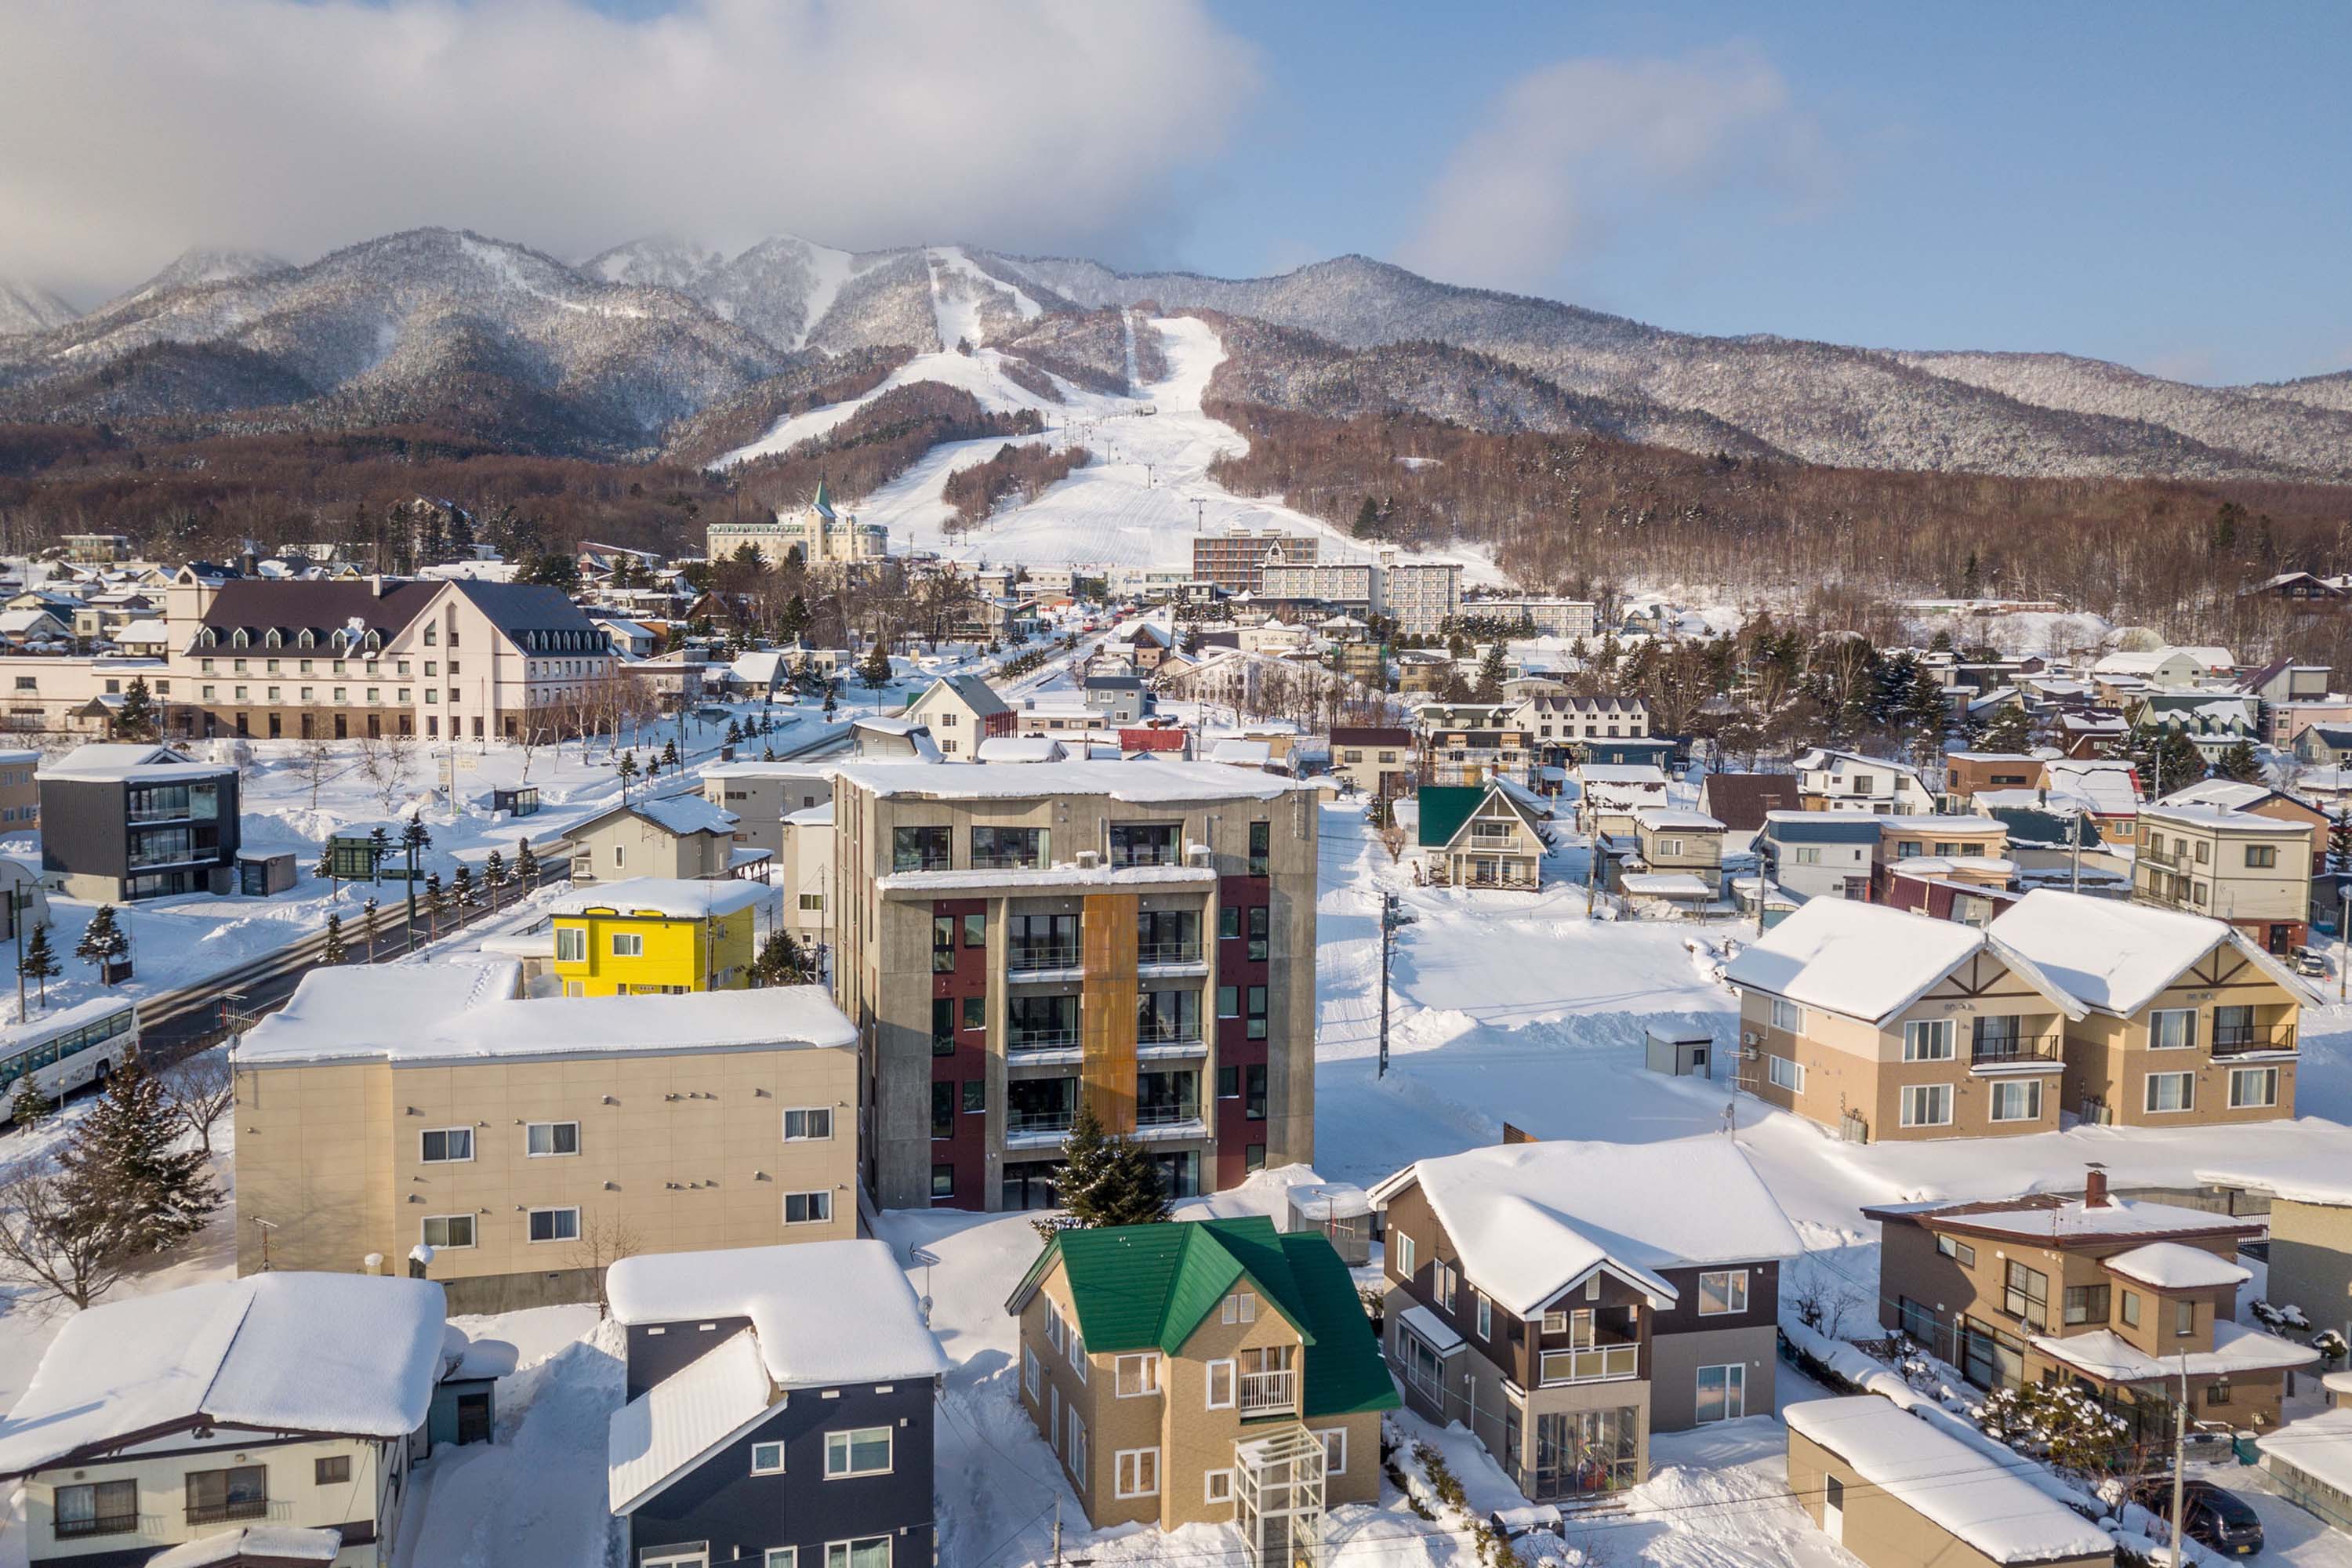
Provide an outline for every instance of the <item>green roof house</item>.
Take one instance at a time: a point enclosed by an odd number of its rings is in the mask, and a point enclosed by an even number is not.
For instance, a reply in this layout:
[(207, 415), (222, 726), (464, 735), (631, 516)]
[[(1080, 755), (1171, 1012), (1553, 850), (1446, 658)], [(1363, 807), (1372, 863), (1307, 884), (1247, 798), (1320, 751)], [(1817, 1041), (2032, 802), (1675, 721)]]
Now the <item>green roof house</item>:
[(1526, 790), (1506, 781), (1465, 785), (1423, 784), (1418, 791), (1417, 844), (1424, 852), (1424, 874), (1432, 883), (1473, 888), (1508, 888), (1532, 890), (1539, 887), (1545, 844), (1540, 809)]
[[(1062, 1231), (1048, 1244), (1006, 1305), (1020, 1321), (1022, 1402), (1059, 1459), (1094, 1526), (1148, 1521), (1167, 1529), (1198, 1521), (1237, 1522), (1255, 1545), (1319, 1527), (1325, 1506), (1378, 1500), (1380, 1414), (1401, 1402), (1349, 1272), (1321, 1233), (1279, 1234), (1265, 1216)], [(1265, 1499), (1291, 1499), (1280, 1514), (1260, 1513)]]

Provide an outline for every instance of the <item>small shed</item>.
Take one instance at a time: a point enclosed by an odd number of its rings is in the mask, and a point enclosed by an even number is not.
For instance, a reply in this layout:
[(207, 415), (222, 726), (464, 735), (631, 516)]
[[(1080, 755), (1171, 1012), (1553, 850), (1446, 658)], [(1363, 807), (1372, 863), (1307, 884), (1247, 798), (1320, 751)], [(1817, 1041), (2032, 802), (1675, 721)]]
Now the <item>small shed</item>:
[(491, 1442), (495, 1426), (495, 1384), (499, 1379), (515, 1371), (520, 1352), (512, 1342), (491, 1338), (473, 1339), (454, 1323), (445, 1329), (444, 1363), (447, 1369), (434, 1392), (425, 1425), (430, 1447)]
[(273, 852), (239, 848), (236, 855), (237, 891), (244, 896), (268, 896), (289, 891), (295, 886), (298, 874), (298, 858), (294, 851)]
[(1288, 1217), (1284, 1228), (1291, 1233), (1319, 1232), (1328, 1239), (1343, 1262), (1352, 1268), (1369, 1264), (1374, 1213), (1369, 1194), (1362, 1187), (1349, 1184), (1319, 1183), (1293, 1185), (1288, 1191)]
[(516, 818), (537, 814), (540, 808), (539, 792), (536, 786), (520, 785), (513, 788), (494, 788), (491, 793), (491, 807), (494, 812), (503, 812)]
[(1690, 1076), (1712, 1079), (1713, 1035), (1705, 1027), (1678, 1027), (1653, 1024), (1645, 1029), (1646, 1064), (1649, 1070), (1671, 1076)]

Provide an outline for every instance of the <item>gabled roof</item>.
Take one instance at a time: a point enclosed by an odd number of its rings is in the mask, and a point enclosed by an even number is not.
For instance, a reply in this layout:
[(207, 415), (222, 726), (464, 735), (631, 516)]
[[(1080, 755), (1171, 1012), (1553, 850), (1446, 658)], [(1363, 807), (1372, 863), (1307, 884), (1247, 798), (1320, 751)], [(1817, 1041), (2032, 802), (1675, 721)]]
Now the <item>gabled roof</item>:
[(2082, 1018), (2084, 1007), (2045, 975), (2032, 959), (1981, 931), (1878, 904), (1824, 898), (1810, 900), (1759, 942), (1748, 946), (1725, 968), (1724, 979), (1743, 991), (1752, 989), (1874, 1024), (1898, 1015), (1970, 959), (1986, 954), (2000, 962), (2070, 1018)]
[(1734, 830), (1748, 831), (1762, 828), (1767, 811), (1795, 808), (1799, 803), (1799, 783), (1793, 775), (1731, 773), (1709, 773), (1701, 782), (1701, 799), (1706, 810)]
[(919, 707), (931, 693), (943, 686), (975, 714), (983, 718), (1012, 712), (1012, 709), (986, 680), (974, 673), (940, 677), (913, 706)]
[(2304, 982), (2227, 923), (2188, 912), (2047, 889), (2036, 889), (1988, 926), (1987, 936), (2030, 959), (2040, 971), (2085, 1009), (2120, 1017), (2135, 1016), (2216, 947), (2228, 946), (2301, 1001), (2316, 1001)]
[(758, 1340), (755, 1352), (767, 1375), (780, 1389), (935, 1376), (950, 1369), (909, 1281), (887, 1244), (875, 1239), (844, 1239), (684, 1254), (639, 1254), (615, 1262), (606, 1273), (613, 1318), (626, 1326), (719, 1318), (748, 1317)]
[(1537, 827), (1531, 814), (1508, 794), (1503, 794), (1492, 784), (1459, 785), (1422, 784), (1417, 793), (1418, 813), (1416, 842), (1422, 847), (1444, 847), (1457, 838), (1491, 796), (1499, 795), (1505, 805), (1533, 832)]
[(698, 1460), (762, 1420), (773, 1407), (774, 1392), (761, 1363), (758, 1333), (747, 1327), (615, 1411), (608, 1422), (608, 1505), (614, 1513), (626, 1515), (695, 1466)]

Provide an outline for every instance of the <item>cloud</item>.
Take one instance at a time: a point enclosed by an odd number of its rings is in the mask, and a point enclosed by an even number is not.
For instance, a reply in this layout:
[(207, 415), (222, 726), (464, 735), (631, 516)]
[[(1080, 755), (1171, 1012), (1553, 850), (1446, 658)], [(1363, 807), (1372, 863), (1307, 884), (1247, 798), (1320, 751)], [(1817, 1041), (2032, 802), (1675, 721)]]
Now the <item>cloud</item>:
[(1399, 257), (1405, 265), (1445, 279), (1533, 291), (1601, 252), (1634, 222), (1728, 195), (1767, 197), (1781, 216), (1812, 210), (1827, 199), (1835, 184), (1835, 163), (1817, 122), (1792, 103), (1789, 85), (1769, 60), (1750, 46), (1733, 46), (1677, 59), (1569, 59), (1534, 70), (1506, 88), (1454, 152), (1425, 198), (1416, 231)]
[(573, 258), (646, 233), (675, 233), (730, 245), (782, 230), (847, 247), (958, 239), (1008, 248), (1148, 246), (1182, 226), (1183, 191), (1259, 83), (1256, 57), (1192, 0), (694, 0), (659, 16), (617, 16), (578, 0), (18, 0), (0, 22), (0, 272), (89, 292), (141, 279), (192, 243), (265, 247), (301, 259), (380, 232), (428, 224), (467, 226)]

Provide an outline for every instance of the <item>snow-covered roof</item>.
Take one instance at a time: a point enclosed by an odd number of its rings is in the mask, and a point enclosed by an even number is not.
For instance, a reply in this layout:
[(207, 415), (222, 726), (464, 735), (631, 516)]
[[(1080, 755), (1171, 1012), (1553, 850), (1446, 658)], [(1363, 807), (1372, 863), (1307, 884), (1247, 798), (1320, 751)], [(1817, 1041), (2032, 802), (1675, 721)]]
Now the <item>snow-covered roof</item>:
[(2238, 1285), (2251, 1279), (2251, 1271), (2210, 1251), (2174, 1241), (2152, 1242), (2102, 1259), (2105, 1268), (2160, 1289), (2179, 1290)]
[(1588, 763), (1575, 769), (1575, 777), (1583, 784), (1600, 784), (1614, 786), (1638, 786), (1664, 791), (1669, 781), (1661, 770), (1652, 764), (1617, 764)]
[(236, 770), (232, 764), (198, 764), (168, 746), (143, 743), (94, 742), (82, 745), (39, 770), (39, 776), (100, 782), (131, 782), (159, 779), (180, 781), (234, 775)]
[(1523, 1318), (1602, 1268), (1669, 1301), (1677, 1296), (1660, 1270), (1798, 1256), (1803, 1245), (1738, 1146), (1717, 1137), (1697, 1137), (1642, 1144), (1577, 1142), (1539, 1142), (1494, 1146), (1414, 1163), (1373, 1187), (1371, 1196), (1381, 1205), (1416, 1183), (1455, 1246), (1465, 1275), (1488, 1295)]
[(698, 1458), (732, 1438), (768, 1414), (775, 1393), (762, 1366), (757, 1332), (745, 1328), (614, 1412), (608, 1423), (608, 1504), (614, 1514), (627, 1514)]
[[(701, 833), (730, 836), (740, 818), (698, 794), (681, 793), (666, 795), (635, 799), (621, 809), (679, 836)], [(583, 830), (594, 825), (583, 824)]]
[(442, 1365), (445, 1300), (437, 1282), (282, 1270), (193, 1286), (90, 1307), (68, 1320), (20, 1399), (0, 1424), (0, 1475), (26, 1474), (89, 1447), (200, 1418), (215, 1424), (261, 1430), (402, 1437), (423, 1425)]
[(1873, 1206), (1864, 1212), (1870, 1215), (1913, 1213), (1960, 1229), (2047, 1243), (2144, 1237), (2168, 1237), (2204, 1233), (2240, 1234), (2260, 1228), (2257, 1222), (2212, 1211), (2111, 1197), (2104, 1204), (2087, 1205), (2079, 1197), (2052, 1201), (2045, 1197), (2022, 1199), (2009, 1207), (1996, 1204), (1951, 1205), (1938, 1203)]
[(2194, 914), (2052, 889), (2035, 889), (1990, 923), (1986, 934), (2027, 957), (2081, 1006), (2118, 1016), (2135, 1016), (2218, 945), (2229, 945), (2301, 1001), (2315, 999), (2305, 983), (2224, 922)]
[(928, 1376), (946, 1372), (950, 1364), (922, 1315), (920, 1302), (887, 1242), (871, 1239), (847, 1239), (692, 1253), (643, 1254), (621, 1259), (608, 1269), (606, 1289), (614, 1319), (626, 1326), (735, 1317), (750, 1319), (766, 1373), (779, 1388), (810, 1387)]
[(1951, 816), (1929, 814), (1926, 815), (1890, 815), (1874, 817), (1883, 832), (1931, 834), (1941, 833), (1968, 834), (1985, 834), (2005, 832), (2005, 824), (1994, 817), (1978, 815)]
[(1673, 900), (1706, 900), (1713, 898), (1713, 891), (1702, 879), (1689, 873), (1629, 873), (1621, 876), (1621, 886), (1629, 895)]
[(2138, 809), (2139, 798), (2131, 764), (2116, 761), (2054, 759), (2043, 763), (2044, 776), (2053, 791), (2063, 789), (2084, 797), (2094, 811), (2108, 815), (2130, 815)]
[(2259, 1449), (2275, 1463), (2286, 1465), (2343, 1492), (2352, 1492), (2352, 1408), (2339, 1407), (2293, 1421), (2255, 1439)]
[(2038, 964), (1974, 928), (1874, 904), (1838, 899), (1811, 899), (1725, 968), (1724, 979), (1741, 990), (1753, 989), (1871, 1023), (1897, 1015), (1967, 961), (1981, 952), (1991, 954), (2068, 1016), (2080, 1018), (2083, 1010), (2039, 972)]
[(849, 763), (841, 768), (839, 776), (878, 795), (946, 799), (1014, 799), (1057, 795), (1103, 795), (1127, 804), (1168, 805), (1237, 800), (1274, 800), (1302, 786), (1277, 775), (1163, 756), (1149, 763), (1072, 761), (1057, 765), (1048, 773), (1026, 768), (1000, 769), (960, 763)]
[(723, 917), (774, 899), (774, 889), (761, 884), (735, 879), (705, 879), (639, 878), (586, 886), (561, 894), (545, 906), (551, 915), (578, 915), (596, 909), (687, 919)]
[(1440, 1356), (1448, 1356), (1460, 1350), (1465, 1342), (1460, 1334), (1426, 1307), (1417, 1304), (1404, 1308), (1401, 1315), (1403, 1323)]
[(2266, 784), (2218, 778), (2200, 781), (2168, 793), (2155, 804), (2159, 808), (2203, 805), (2242, 812), (2273, 794)]
[(1875, 1486), (1976, 1551), (2000, 1564), (2024, 1564), (2083, 1558), (2111, 1562), (2116, 1547), (2109, 1536), (2000, 1462), (1877, 1394), (1791, 1403), (1780, 1412), (1790, 1428), (1844, 1460), (1861, 1479)]
[(2296, 1368), (2315, 1363), (2321, 1358), (2318, 1351), (2234, 1322), (2217, 1319), (2213, 1326), (2213, 1350), (2152, 1356), (2112, 1331), (2104, 1329), (2073, 1336), (2028, 1336), (2032, 1344), (2052, 1357), (2103, 1381), (2137, 1383), (2179, 1376), (2233, 1376), (2250, 1373)]
[(2208, 805), (2177, 805), (2160, 802), (2141, 807), (2141, 818), (2158, 825), (2171, 824), (2203, 828), (2252, 833), (2308, 837), (2315, 831), (2313, 824), (2269, 817), (2244, 811)]
[(278, 1525), (257, 1525), (232, 1528), (172, 1547), (146, 1560), (146, 1568), (214, 1568), (217, 1565), (253, 1562), (331, 1563), (341, 1551), (341, 1532), (336, 1528), (309, 1528)]
[(828, 798), (818, 805), (784, 814), (782, 823), (798, 827), (832, 827), (835, 820), (833, 802)]
[(1644, 807), (1633, 812), (1634, 822), (1642, 828), (1652, 831), (1676, 830), (1701, 832), (1725, 831), (1726, 824), (1706, 813), (1693, 809), (1666, 807)]
[(1208, 751), (1206, 760), (1218, 764), (1262, 768), (1272, 760), (1272, 748), (1269, 742), (1233, 737), (1215, 740)]
[(1066, 758), (1066, 752), (1059, 741), (1048, 736), (1027, 737), (999, 735), (982, 739), (975, 753), (981, 763), (1027, 763), (1059, 762)]
[(876, 886), (885, 893), (973, 888), (1014, 888), (1018, 889), (1155, 887), (1176, 883), (1210, 883), (1217, 880), (1213, 868), (1162, 865), (1114, 868), (1103, 864), (1088, 868), (1061, 862), (1045, 869), (1008, 868), (975, 868), (896, 872), (877, 879)]

